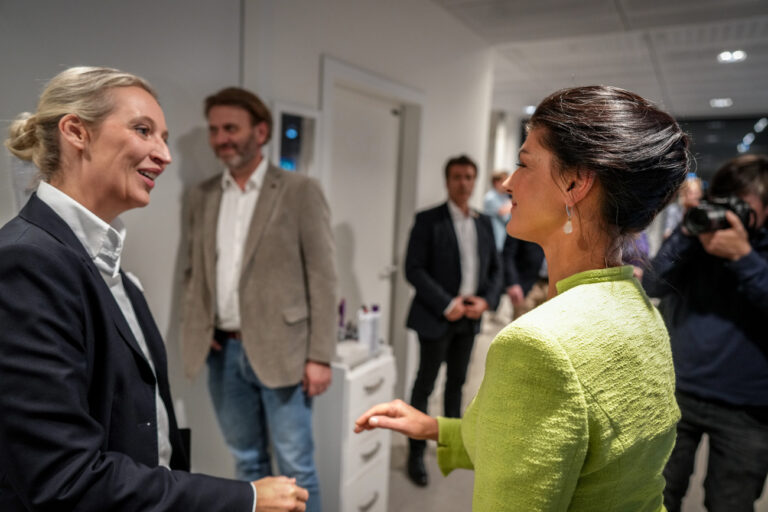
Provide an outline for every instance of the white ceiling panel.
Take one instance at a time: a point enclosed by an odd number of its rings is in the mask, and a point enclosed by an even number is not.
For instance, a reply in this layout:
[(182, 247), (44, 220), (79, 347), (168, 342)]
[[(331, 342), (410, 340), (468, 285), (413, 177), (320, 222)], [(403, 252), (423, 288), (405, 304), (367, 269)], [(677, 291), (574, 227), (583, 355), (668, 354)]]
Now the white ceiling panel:
[[(768, 112), (768, 0), (541, 0), (537, 1), (493, 0), (434, 0), (495, 47), (496, 55), (493, 107), (513, 112), (538, 101), (548, 93), (563, 87), (595, 83), (615, 85), (632, 90), (662, 105), (676, 115), (683, 117), (708, 117), (762, 115)], [(749, 55), (746, 61), (727, 65), (718, 63), (716, 58), (719, 51), (742, 49)], [(728, 109), (711, 109), (709, 100), (715, 97), (731, 97), (734, 105)]]

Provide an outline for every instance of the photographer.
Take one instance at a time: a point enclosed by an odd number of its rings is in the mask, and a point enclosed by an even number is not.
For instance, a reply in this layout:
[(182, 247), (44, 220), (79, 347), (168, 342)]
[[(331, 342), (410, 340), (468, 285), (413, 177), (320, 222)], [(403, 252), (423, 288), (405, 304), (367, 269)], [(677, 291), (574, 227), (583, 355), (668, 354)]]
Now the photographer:
[(768, 469), (768, 339), (766, 325), (768, 314), (768, 231), (765, 226), (768, 209), (768, 156), (745, 155), (731, 160), (715, 174), (710, 189), (710, 201), (690, 211), (682, 223), (663, 244), (642, 281), (649, 295), (662, 298), (662, 308), (670, 334), (677, 381), (677, 397), (682, 415), (678, 427), (676, 444), (664, 473), (667, 483), (664, 493), (665, 505), (670, 512), (679, 511), (693, 468), (695, 453), (704, 432), (709, 436), (709, 460), (705, 488), (705, 505), (710, 512), (751, 510), (762, 491)]

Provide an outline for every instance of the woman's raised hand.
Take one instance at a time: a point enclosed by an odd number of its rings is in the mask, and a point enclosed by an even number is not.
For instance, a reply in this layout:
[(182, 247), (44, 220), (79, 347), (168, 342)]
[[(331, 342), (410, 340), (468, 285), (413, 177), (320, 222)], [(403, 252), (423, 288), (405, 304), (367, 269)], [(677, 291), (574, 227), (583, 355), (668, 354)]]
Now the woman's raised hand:
[(386, 428), (403, 434), (411, 438), (423, 440), (427, 439), (438, 440), (438, 424), (437, 420), (398, 399), (393, 401), (376, 405), (361, 415), (355, 422), (355, 432), (359, 433), (365, 430), (371, 430), (375, 428)]

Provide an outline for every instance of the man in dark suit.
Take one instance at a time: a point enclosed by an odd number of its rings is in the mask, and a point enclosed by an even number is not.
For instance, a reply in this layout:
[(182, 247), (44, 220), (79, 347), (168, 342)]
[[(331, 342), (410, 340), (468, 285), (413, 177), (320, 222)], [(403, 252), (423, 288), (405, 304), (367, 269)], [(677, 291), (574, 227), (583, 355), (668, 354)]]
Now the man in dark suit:
[(534, 243), (507, 236), (503, 248), (501, 256), (505, 289), (513, 306), (513, 320), (544, 302), (547, 297), (547, 285), (546, 266), (544, 262), (544, 253), (540, 246)]
[[(406, 279), (416, 288), (406, 325), (418, 333), (420, 345), (420, 362), (412, 393), (411, 404), (424, 413), (440, 367), (444, 361), (448, 367), (444, 395), (444, 413), (446, 417), (460, 417), (462, 390), (475, 337), (480, 327), (480, 319), (484, 311), (497, 306), (501, 285), (501, 270), (490, 218), (471, 209), (469, 203), (477, 173), (477, 166), (469, 157), (462, 155), (449, 160), (445, 167), (446, 186), (449, 198), (445, 204), (417, 213), (410, 236), (405, 265)], [(424, 441), (410, 440), (410, 452), (408, 462), (408, 475), (418, 486), (426, 486), (429, 480), (423, 463)]]

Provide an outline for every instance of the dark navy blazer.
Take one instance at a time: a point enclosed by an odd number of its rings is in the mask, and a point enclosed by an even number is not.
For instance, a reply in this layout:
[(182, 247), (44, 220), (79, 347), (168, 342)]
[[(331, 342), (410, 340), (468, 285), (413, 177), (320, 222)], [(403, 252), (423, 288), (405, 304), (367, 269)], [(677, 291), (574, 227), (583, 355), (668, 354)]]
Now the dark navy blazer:
[(540, 246), (534, 243), (507, 236), (503, 248), (501, 257), (503, 270), (504, 289), (517, 284), (521, 286), (523, 293), (527, 295), (533, 286), (540, 278), (539, 274), (544, 258), (544, 253)]
[(253, 493), (250, 484), (186, 473), (188, 467), (174, 415), (167, 375), (167, 363), (163, 341), (140, 290), (123, 275), (123, 283), (141, 326), (156, 369), (159, 392), (169, 414), (173, 472), (157, 466), (158, 456), (155, 398), (155, 376), (103, 278), (73, 231), (50, 207), (33, 195), (20, 214), (0, 230), (0, 511), (9, 512), (28, 510), (65, 511), (93, 511), (252, 510)]
[[(442, 336), (450, 325), (443, 312), (452, 299), (457, 296), (461, 282), (461, 266), (458, 242), (447, 202), (439, 206), (417, 213), (410, 235), (405, 264), (406, 279), (415, 287), (415, 294), (407, 320), (407, 326), (426, 338), (436, 338)], [(491, 309), (495, 309), (498, 303), (502, 284), (502, 277), (499, 257), (495, 244), (490, 217), (478, 213), (475, 219), (477, 238), (479, 272), (477, 296), (483, 297)], [(475, 332), (479, 331), (480, 323), (477, 319), (474, 326)]]

